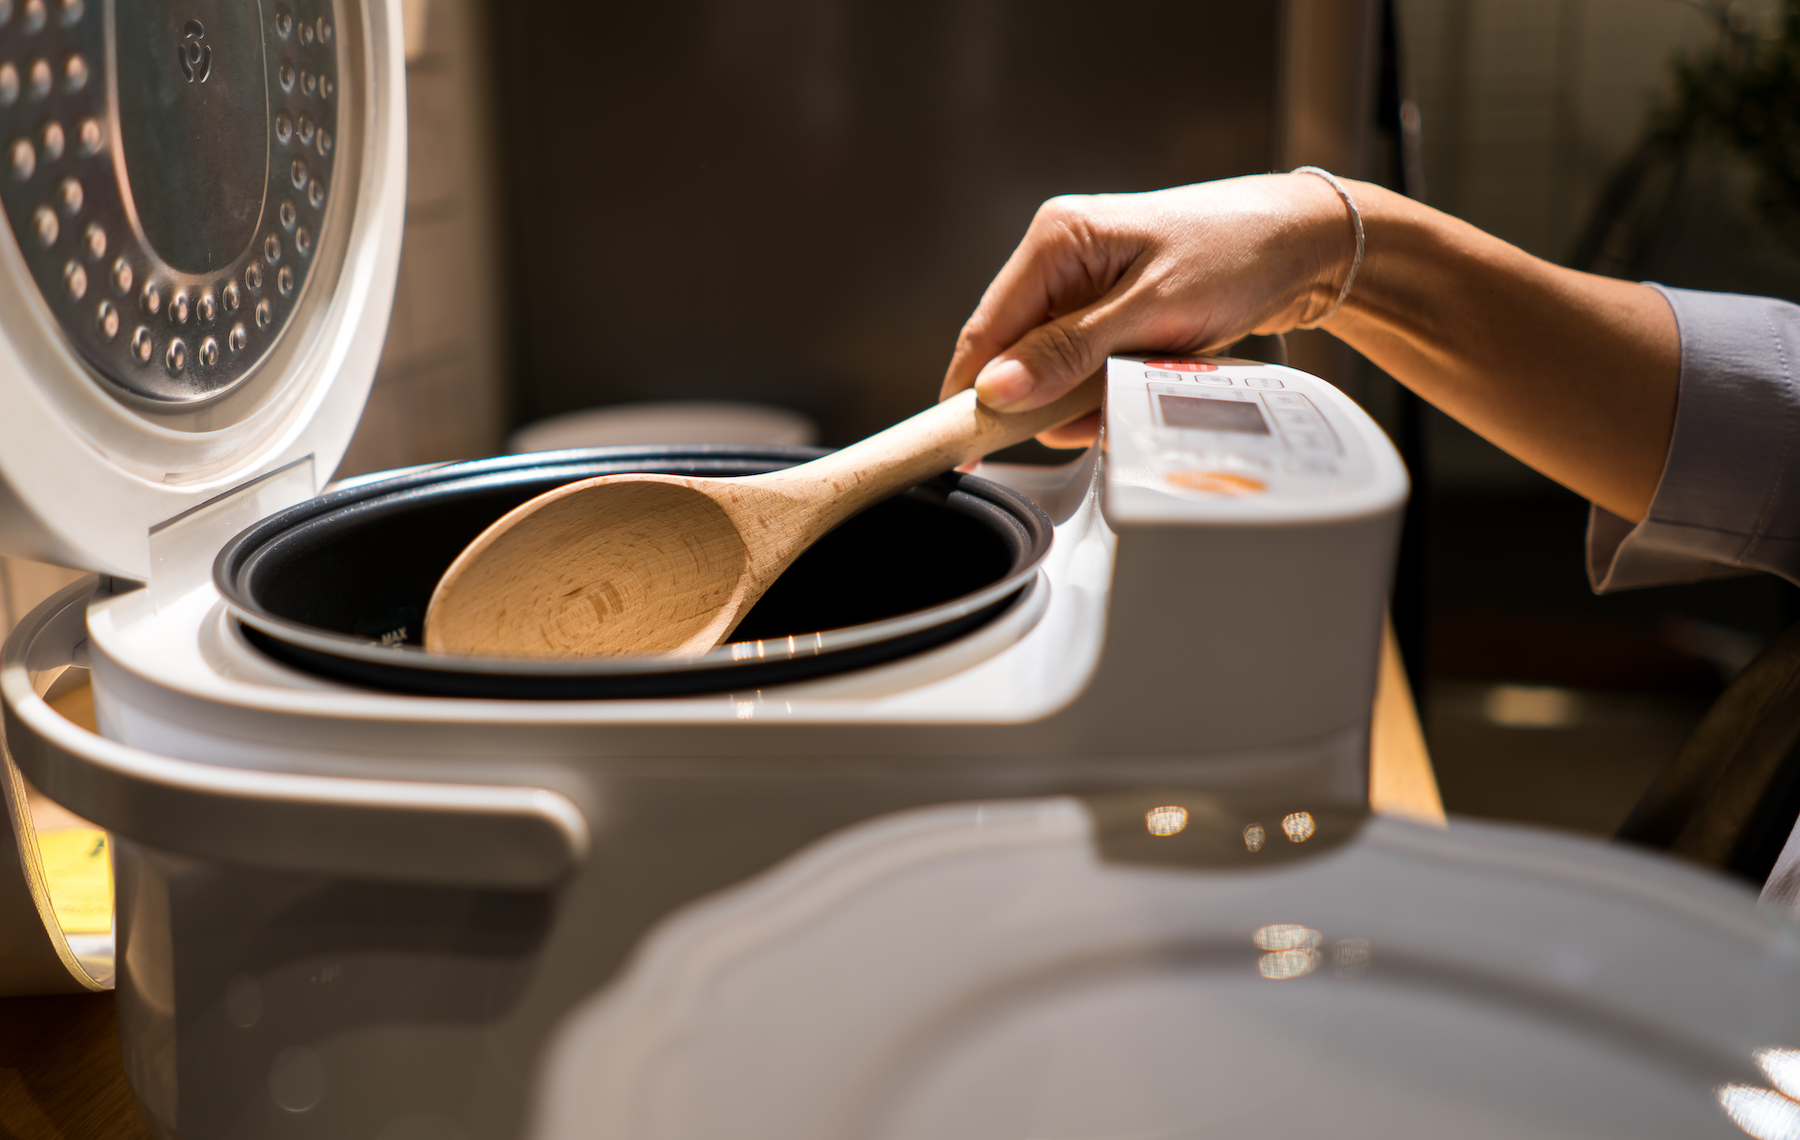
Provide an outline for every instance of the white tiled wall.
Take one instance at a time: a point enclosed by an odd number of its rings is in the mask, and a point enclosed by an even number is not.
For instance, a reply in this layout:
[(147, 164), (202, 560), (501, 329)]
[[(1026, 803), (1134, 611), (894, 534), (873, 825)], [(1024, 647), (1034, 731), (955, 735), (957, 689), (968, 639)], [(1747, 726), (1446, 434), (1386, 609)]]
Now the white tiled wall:
[[(1671, 61), (1682, 54), (1706, 51), (1717, 39), (1713, 24), (1695, 5), (1676, 0), (1398, 0), (1405, 63), (1422, 113), (1428, 201), (1540, 256), (1558, 260), (1567, 254), (1607, 177), (1640, 140), (1653, 107), (1671, 91)], [(1740, 5), (1759, 26), (1776, 13), (1776, 0), (1754, 0)]]

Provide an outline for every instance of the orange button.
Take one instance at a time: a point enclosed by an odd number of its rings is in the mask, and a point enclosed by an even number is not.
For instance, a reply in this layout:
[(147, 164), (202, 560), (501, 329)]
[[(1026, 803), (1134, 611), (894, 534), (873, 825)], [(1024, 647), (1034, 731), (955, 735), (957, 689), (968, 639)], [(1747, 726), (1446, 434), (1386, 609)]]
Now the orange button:
[(1169, 472), (1165, 477), (1171, 484), (1185, 489), (1225, 495), (1238, 495), (1260, 493), (1266, 490), (1267, 484), (1259, 478), (1225, 471), (1188, 469)]
[(1208, 372), (1217, 370), (1217, 366), (1213, 364), (1187, 360), (1158, 360), (1145, 362), (1147, 368), (1166, 370), (1193, 372)]

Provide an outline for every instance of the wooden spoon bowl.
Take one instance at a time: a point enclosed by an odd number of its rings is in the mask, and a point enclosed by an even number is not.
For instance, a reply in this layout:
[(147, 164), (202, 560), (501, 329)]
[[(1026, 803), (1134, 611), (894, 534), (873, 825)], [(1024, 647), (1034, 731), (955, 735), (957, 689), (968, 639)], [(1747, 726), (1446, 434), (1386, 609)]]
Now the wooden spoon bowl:
[(714, 629), (736, 611), (734, 595), (747, 588), (745, 547), (729, 514), (697, 484), (711, 481), (663, 475), (620, 475), (571, 484), (533, 500), (534, 509), (492, 535), (479, 557), (459, 561), (450, 589), (469, 591), (475, 604), (448, 610), (434, 603), (427, 625), (427, 641), (470, 644), (486, 629), (511, 629), (516, 606), (530, 605), (529, 625), (542, 639), (541, 647), (510, 647), (510, 652), (553, 656), (585, 654), (627, 617), (658, 638), (639, 652), (678, 652), (692, 641), (708, 649), (722, 634)]
[(864, 507), (954, 467), (1098, 408), (1103, 381), (1098, 375), (1049, 406), (1020, 414), (994, 413), (967, 391), (858, 444), (797, 467), (741, 478), (711, 479), (664, 475), (614, 475), (576, 482), (531, 499), (490, 526), (453, 562), (433, 593), (425, 623), (425, 648), (438, 652), (529, 657), (662, 653), (694, 656), (722, 643), (781, 573), (817, 539)]

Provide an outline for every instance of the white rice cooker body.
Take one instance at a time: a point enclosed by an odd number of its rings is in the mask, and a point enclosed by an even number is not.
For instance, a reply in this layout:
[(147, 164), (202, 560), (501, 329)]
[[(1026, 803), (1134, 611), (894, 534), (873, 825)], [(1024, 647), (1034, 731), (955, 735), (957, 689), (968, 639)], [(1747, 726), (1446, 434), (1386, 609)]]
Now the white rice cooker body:
[[(216, 1136), (230, 1118), (327, 1137), (405, 1117), (410, 1102), (475, 1135), (510, 1135), (530, 1108), (515, 1069), (482, 1058), (534, 1056), (571, 1002), (604, 986), (660, 917), (849, 825), (921, 805), (1128, 786), (1230, 794), (1276, 789), (1291, 812), (1358, 803), (1365, 794), (1369, 704), (1405, 475), (1384, 436), (1351, 401), (1311, 376), (1251, 362), (1211, 362), (1204, 385), (1125, 358), (1111, 364), (1105, 450), (1053, 472), (994, 471), (1033, 492), (1057, 524), (1042, 574), (1009, 611), (963, 639), (886, 665), (776, 689), (664, 700), (526, 701), (428, 698), (365, 690), (282, 667), (249, 645), (210, 583), (211, 556), (231, 535), (309, 489), (292, 465), (161, 525), (150, 581), (79, 584), (42, 607), (11, 636), (0, 682), (18, 766), (51, 796), (113, 830), (117, 872), (121, 1038), (144, 1111), (171, 1135)], [(1257, 398), (1258, 431), (1194, 436), (1166, 427), (1160, 400), (1226, 390), (1302, 397), (1336, 440), (1332, 471), (1286, 468), (1277, 406)], [(43, 680), (69, 662), (92, 669), (101, 738), (60, 720), (41, 699)], [(1224, 495), (1182, 484), (1196, 463), (1264, 471), (1264, 494)], [(1231, 607), (1194, 583), (1194, 566), (1232, 566)], [(306, 1075), (329, 1074), (329, 1096)]]

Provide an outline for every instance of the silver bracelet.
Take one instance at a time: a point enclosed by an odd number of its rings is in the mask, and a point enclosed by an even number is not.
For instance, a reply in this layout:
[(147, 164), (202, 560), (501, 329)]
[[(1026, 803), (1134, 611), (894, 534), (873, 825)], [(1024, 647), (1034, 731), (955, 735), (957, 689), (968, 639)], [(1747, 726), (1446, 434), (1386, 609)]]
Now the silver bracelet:
[(1334, 302), (1326, 312), (1316, 320), (1302, 328), (1317, 328), (1334, 316), (1343, 305), (1350, 293), (1358, 272), (1364, 260), (1365, 246), (1365, 234), (1363, 221), (1356, 203), (1348, 190), (1338, 178), (1327, 170), (1316, 166), (1305, 165), (1296, 168), (1289, 173), (1306, 173), (1316, 175), (1325, 180), (1342, 199), (1349, 211), (1354, 228), (1355, 242), (1355, 253), (1351, 267)]

